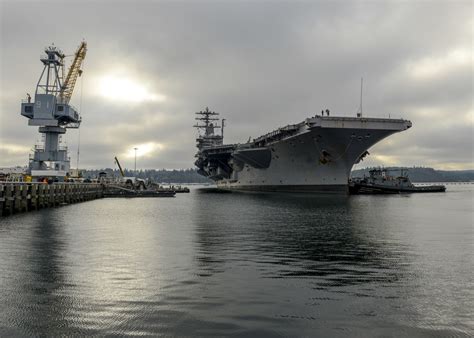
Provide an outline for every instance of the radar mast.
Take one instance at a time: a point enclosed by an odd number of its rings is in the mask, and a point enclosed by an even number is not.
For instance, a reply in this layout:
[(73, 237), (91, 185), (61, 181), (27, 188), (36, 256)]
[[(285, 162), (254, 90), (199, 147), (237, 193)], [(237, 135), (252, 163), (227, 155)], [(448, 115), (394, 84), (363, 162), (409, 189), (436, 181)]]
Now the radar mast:
[[(198, 149), (201, 149), (205, 147), (209, 147), (221, 145), (223, 144), (223, 134), (219, 135), (214, 134), (216, 129), (223, 129), (224, 125), (220, 126), (218, 125), (217, 121), (219, 121), (219, 113), (211, 111), (206, 107), (205, 111), (201, 111), (194, 113), (198, 116), (194, 118), (197, 122), (193, 127), (197, 128), (198, 132), (198, 137), (196, 140)], [(200, 133), (202, 129), (205, 133)]]

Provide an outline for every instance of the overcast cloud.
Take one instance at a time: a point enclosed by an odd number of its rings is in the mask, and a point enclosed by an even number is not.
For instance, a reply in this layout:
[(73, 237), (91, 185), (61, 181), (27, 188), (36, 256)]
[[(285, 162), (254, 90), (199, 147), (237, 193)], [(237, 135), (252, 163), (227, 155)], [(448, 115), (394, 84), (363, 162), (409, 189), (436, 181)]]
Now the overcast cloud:
[[(33, 91), (43, 66), (38, 58), (45, 47), (53, 42), (67, 54), (72, 54), (83, 38), (88, 42), (88, 50), (82, 79), (78, 81), (72, 101), (82, 112), (80, 168), (113, 167), (114, 155), (120, 156), (126, 167), (133, 167), (133, 147), (139, 146), (138, 168), (188, 168), (193, 166), (195, 147), (194, 112), (208, 107), (227, 119), (226, 143), (242, 142), (289, 123), (296, 123), (328, 107), (334, 115), (355, 116), (359, 103), (359, 78), (364, 77), (364, 115), (374, 117), (403, 117), (414, 122), (411, 129), (388, 138), (373, 147), (363, 165), (421, 165), (444, 169), (473, 169), (473, 1), (366, 1), (310, 1), (306, 2), (240, 1), (125, 1), (24, 1), (0, 0), (1, 37), (0, 42), (0, 166), (26, 165), (30, 149), (39, 135), (36, 128), (27, 126), (27, 119), (20, 115), (20, 101)], [(76, 162), (78, 130), (68, 130), (66, 137), (73, 167)]]

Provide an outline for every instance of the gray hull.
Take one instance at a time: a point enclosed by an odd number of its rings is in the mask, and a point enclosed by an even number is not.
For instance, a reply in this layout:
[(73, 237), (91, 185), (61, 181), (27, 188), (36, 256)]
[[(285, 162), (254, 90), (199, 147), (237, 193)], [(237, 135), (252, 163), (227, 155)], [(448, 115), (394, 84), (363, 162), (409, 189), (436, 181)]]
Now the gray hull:
[(217, 187), (224, 190), (252, 191), (259, 192), (277, 192), (300, 193), (348, 193), (348, 185), (237, 185), (229, 186), (218, 182)]
[(330, 117), (313, 117), (299, 124), (286, 127), (261, 137), (248, 144), (226, 146), (204, 149), (199, 154), (202, 173), (215, 180), (219, 188), (226, 189), (265, 191), (324, 192), (346, 192), (350, 173), (353, 166), (370, 147), (391, 134), (405, 130), (411, 127), (410, 121), (398, 119), (385, 119)]

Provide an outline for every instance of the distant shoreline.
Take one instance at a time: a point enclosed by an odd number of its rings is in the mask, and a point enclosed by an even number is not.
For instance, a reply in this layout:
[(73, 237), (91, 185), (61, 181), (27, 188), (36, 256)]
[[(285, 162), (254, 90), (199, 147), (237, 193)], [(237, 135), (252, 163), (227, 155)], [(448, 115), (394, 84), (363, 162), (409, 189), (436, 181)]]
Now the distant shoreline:
[[(196, 169), (141, 169), (136, 171), (125, 169), (125, 176), (129, 176), (153, 180), (154, 182), (166, 184), (215, 184), (212, 180), (198, 174)], [(407, 169), (411, 181), (415, 183), (429, 183), (440, 182), (444, 183), (465, 182), (474, 182), (474, 169), (464, 170), (437, 170), (433, 168), (425, 167), (403, 167), (403, 169)], [(80, 170), (83, 178), (97, 178), (100, 172), (105, 172), (110, 177), (120, 177), (119, 169), (105, 168), (98, 169)], [(26, 171), (26, 167), (18, 167), (0, 168), (0, 174), (5, 174), (14, 173), (18, 174), (22, 171)], [(375, 167), (367, 167), (367, 168), (352, 170), (351, 177), (362, 177), (369, 174), (369, 170)], [(387, 169), (396, 171), (401, 169), (402, 167), (384, 167)]]

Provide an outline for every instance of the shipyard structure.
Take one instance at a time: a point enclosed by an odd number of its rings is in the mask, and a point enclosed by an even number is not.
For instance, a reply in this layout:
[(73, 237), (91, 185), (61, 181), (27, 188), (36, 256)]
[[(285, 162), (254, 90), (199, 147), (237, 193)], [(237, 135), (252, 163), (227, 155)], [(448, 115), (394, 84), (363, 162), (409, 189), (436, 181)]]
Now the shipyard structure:
[[(410, 121), (402, 119), (380, 118), (368, 118), (358, 114), (354, 117), (329, 116), (328, 109), (320, 115), (308, 118), (299, 123), (285, 126), (245, 143), (223, 144), (223, 135), (224, 123), (219, 124), (219, 114), (206, 109), (197, 113), (196, 119), (198, 122), (195, 126), (199, 131), (195, 164), (198, 168), (198, 173), (214, 180), (219, 188), (241, 190), (302, 192), (310, 191), (319, 192), (347, 192), (351, 168), (369, 154), (368, 149), (376, 143), (392, 134), (409, 129), (412, 125)], [(221, 133), (216, 133), (216, 129), (221, 129)]]
[(38, 81), (33, 100), (30, 94), (27, 94), (27, 99), (21, 102), (21, 114), (29, 119), (28, 125), (37, 126), (42, 137), (41, 142), (35, 146), (33, 154), (30, 156), (28, 172), (34, 179), (51, 178), (63, 179), (70, 174), (70, 161), (67, 150), (61, 139), (68, 128), (79, 128), (81, 120), (78, 110), (71, 105), (70, 101), (77, 79), (82, 73), (81, 66), (85, 57), (87, 49), (86, 42), (82, 42), (74, 55), (74, 58), (67, 73), (65, 71), (65, 60), (66, 56), (61, 50), (54, 46), (47, 47), (40, 59), (43, 65), (43, 70)]

